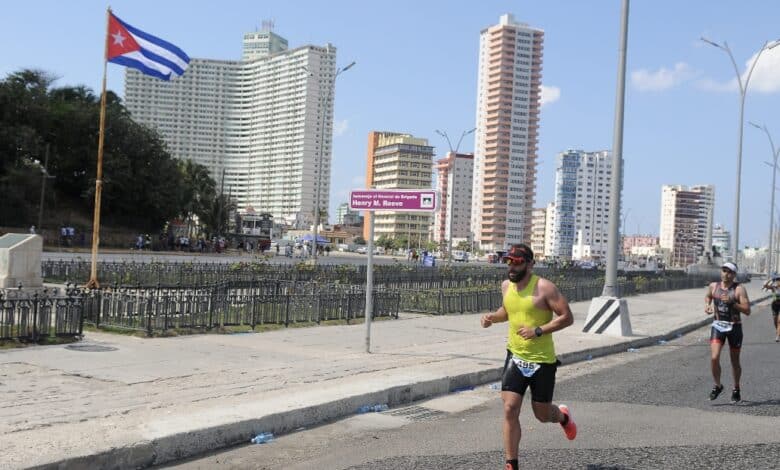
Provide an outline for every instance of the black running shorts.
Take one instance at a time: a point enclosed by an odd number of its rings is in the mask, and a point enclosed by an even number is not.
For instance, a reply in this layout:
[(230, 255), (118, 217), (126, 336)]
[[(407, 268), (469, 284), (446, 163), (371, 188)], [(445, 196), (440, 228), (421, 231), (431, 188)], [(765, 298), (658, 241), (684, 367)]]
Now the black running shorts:
[(540, 364), (540, 368), (530, 377), (525, 377), (512, 360), (512, 353), (507, 351), (502, 380), (502, 391), (510, 391), (524, 396), (526, 390), (530, 385), (532, 400), (541, 403), (548, 403), (552, 402), (557, 368), (561, 361), (550, 364)]
[(734, 323), (732, 330), (726, 333), (716, 330), (715, 327), (711, 327), (711, 333), (710, 342), (726, 343), (727, 340), (731, 349), (740, 349), (743, 339), (743, 332), (741, 323)]
[(777, 316), (780, 311), (780, 300), (774, 300), (771, 304), (772, 314)]

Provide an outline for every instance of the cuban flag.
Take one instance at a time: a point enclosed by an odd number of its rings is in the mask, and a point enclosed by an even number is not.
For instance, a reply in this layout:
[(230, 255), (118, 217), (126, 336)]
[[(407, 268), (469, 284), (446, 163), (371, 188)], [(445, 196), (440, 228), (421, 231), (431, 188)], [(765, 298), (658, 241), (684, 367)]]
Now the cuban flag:
[(107, 44), (107, 61), (136, 69), (145, 74), (169, 81), (172, 75), (181, 76), (188, 66), (190, 59), (183, 51), (173, 44), (142, 31), (126, 23), (110, 12), (109, 17)]

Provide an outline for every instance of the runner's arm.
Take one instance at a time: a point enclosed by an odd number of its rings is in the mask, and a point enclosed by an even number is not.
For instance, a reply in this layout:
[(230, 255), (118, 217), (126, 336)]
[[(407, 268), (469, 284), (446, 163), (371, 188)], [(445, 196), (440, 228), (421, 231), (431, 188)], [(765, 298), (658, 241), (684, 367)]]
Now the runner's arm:
[(548, 280), (544, 279), (539, 279), (539, 285), (540, 293), (545, 296), (546, 302), (555, 315), (551, 321), (541, 326), (542, 334), (548, 334), (565, 328), (573, 324), (573, 316), (567, 299), (559, 290), (555, 284)]
[(736, 299), (737, 301), (734, 306), (737, 310), (746, 315), (750, 315), (751, 311), (749, 299), (744, 286), (739, 285), (736, 290)]
[[(508, 320), (508, 315), (503, 305), (495, 312), (483, 315), (480, 319), (481, 327), (486, 328), (490, 326), (494, 323), (504, 322)], [(508, 279), (502, 282), (501, 290), (502, 288), (502, 296), (505, 295), (508, 288), (509, 283)]]
[(707, 292), (705, 296), (705, 313), (710, 314), (714, 313), (714, 310), (712, 306), (712, 299), (713, 301), (712, 292), (712, 284), (707, 285)]

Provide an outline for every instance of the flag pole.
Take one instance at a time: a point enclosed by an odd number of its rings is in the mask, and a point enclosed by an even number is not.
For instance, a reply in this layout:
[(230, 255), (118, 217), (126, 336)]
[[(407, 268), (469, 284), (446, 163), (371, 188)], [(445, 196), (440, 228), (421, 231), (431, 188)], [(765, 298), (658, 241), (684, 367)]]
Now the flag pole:
[(100, 110), (99, 135), (97, 158), (97, 169), (95, 185), (95, 198), (93, 222), (92, 244), (91, 255), (91, 269), (90, 278), (86, 286), (88, 288), (99, 288), (99, 283), (97, 277), (97, 260), (99, 241), (100, 215), (103, 171), (102, 167), (105, 130), (106, 98), (106, 85), (107, 65), (109, 29), (111, 9), (107, 8), (106, 25), (106, 34), (104, 48), (104, 64), (101, 99)]

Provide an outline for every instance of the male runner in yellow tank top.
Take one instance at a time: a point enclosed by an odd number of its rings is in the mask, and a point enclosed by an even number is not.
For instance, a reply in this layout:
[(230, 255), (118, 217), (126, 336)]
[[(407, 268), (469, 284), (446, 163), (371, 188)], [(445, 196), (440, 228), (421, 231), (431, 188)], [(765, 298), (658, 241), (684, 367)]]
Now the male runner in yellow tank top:
[(503, 424), (503, 436), (506, 459), (506, 470), (518, 470), (518, 448), (521, 437), (519, 415), (525, 390), (530, 386), (533, 413), (540, 422), (560, 423), (567, 438), (572, 441), (576, 436), (577, 428), (570, 411), (566, 405), (555, 406), (552, 402), (556, 372), (559, 362), (555, 354), (552, 333), (573, 324), (573, 317), (567, 300), (560, 292), (555, 284), (532, 273), (534, 259), (532, 249), (524, 244), (514, 244), (506, 255), (509, 267), (508, 279), (502, 282), (503, 304), (496, 312), (481, 316), (481, 327), (486, 328), (495, 323), (508, 321), (507, 356), (504, 367), (501, 396), (504, 403)]

